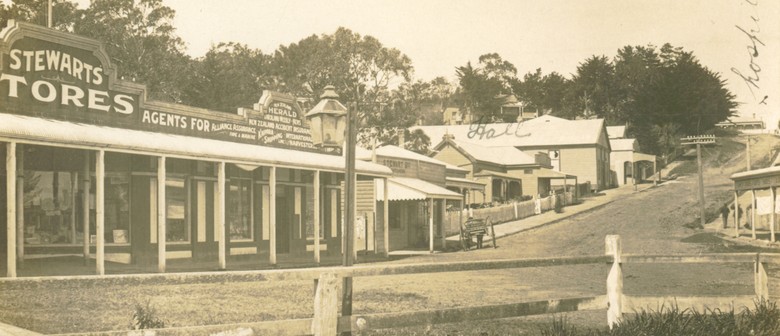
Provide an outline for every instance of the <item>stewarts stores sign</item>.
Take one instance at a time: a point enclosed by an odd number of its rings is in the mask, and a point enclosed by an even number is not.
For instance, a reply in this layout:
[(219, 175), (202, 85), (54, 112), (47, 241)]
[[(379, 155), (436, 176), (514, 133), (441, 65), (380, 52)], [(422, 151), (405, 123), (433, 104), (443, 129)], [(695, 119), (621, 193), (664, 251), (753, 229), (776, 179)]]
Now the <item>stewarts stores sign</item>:
[(308, 125), (294, 97), (266, 91), (252, 109), (239, 109), (237, 114), (212, 111), (193, 107), (154, 101), (146, 101), (146, 86), (118, 79), (116, 71), (100, 42), (30, 24), (12, 21), (0, 34), (0, 112), (105, 126), (192, 136), (260, 145), (320, 152), (324, 151), (313, 146)]

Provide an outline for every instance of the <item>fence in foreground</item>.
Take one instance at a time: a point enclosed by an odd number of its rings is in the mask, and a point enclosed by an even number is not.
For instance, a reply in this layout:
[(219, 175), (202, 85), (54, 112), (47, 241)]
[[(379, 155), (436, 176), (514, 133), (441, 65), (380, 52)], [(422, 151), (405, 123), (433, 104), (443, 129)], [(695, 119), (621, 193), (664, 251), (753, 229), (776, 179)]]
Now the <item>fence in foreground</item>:
[[(99, 335), (175, 335), (198, 334), (247, 335), (261, 334), (292, 335), (310, 334), (319, 335), (333, 335), (347, 331), (361, 331), (482, 320), (589, 310), (606, 310), (605, 322), (611, 326), (620, 321), (623, 314), (646, 308), (654, 308), (664, 303), (675, 303), (681, 308), (734, 310), (750, 306), (755, 299), (768, 299), (769, 294), (766, 264), (780, 265), (780, 253), (738, 253), (682, 255), (640, 255), (622, 254), (620, 236), (606, 236), (606, 252), (604, 256), (586, 256), (550, 258), (499, 260), (442, 263), (387, 265), (359, 265), (351, 267), (333, 267), (267, 271), (215, 272), (168, 274), (150, 274), (122, 276), (155, 283), (213, 281), (215, 277), (224, 277), (233, 281), (269, 281), (314, 280), (316, 289), (312, 318), (223, 325), (170, 328), (132, 332), (126, 331), (100, 332)], [(606, 281), (606, 295), (490, 305), (461, 307), (448, 309), (345, 316), (338, 316), (339, 296), (341, 280), (345, 277), (360, 278), (364, 277), (418, 274), (576, 265), (584, 264), (608, 264), (611, 268)], [(727, 296), (685, 296), (681, 297), (645, 296), (631, 296), (623, 294), (623, 280), (622, 269), (624, 264), (650, 264), (655, 263), (753, 263), (755, 295)], [(97, 281), (115, 276), (86, 276), (82, 277), (43, 278), (32, 280), (21, 278), (4, 280), (8, 282), (25, 281), (66, 281), (81, 278)], [(85, 333), (68, 335), (89, 335)]]

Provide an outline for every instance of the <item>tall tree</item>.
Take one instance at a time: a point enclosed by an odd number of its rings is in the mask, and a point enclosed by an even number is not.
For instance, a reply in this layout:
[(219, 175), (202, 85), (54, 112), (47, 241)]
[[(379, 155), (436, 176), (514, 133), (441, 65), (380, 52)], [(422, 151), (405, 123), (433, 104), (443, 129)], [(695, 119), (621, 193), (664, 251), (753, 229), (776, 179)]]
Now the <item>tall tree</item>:
[(196, 78), (186, 90), (187, 99), (194, 105), (201, 107), (228, 112), (234, 112), (237, 107), (250, 106), (257, 101), (263, 89), (273, 87), (273, 80), (269, 68), (270, 56), (263, 54), (259, 49), (252, 49), (244, 44), (229, 42), (213, 46), (195, 65)]
[(190, 76), (194, 73), (190, 58), (184, 54), (184, 43), (175, 33), (175, 29), (172, 23), (176, 12), (163, 4), (161, 0), (92, 0), (90, 5), (82, 14), (81, 18), (74, 23), (74, 33), (100, 40), (105, 43), (106, 50), (118, 67), (120, 77), (146, 84), (151, 98), (167, 101), (189, 103), (185, 101), (182, 88), (191, 80)]
[(456, 72), (459, 82), (460, 87), (459, 94), (462, 100), (462, 106), (477, 119), (486, 122), (501, 121), (500, 108), (502, 101), (496, 97), (501, 94), (505, 87), (499, 78), (488, 76), (482, 69), (473, 67), (469, 61), (465, 66), (457, 67)]
[(575, 110), (581, 111), (585, 116), (594, 115), (606, 119), (609, 124), (619, 123), (619, 118), (616, 112), (616, 103), (619, 97), (618, 88), (614, 81), (614, 66), (606, 56), (592, 56), (579, 65), (576, 73), (572, 79), (571, 101), (574, 105)]

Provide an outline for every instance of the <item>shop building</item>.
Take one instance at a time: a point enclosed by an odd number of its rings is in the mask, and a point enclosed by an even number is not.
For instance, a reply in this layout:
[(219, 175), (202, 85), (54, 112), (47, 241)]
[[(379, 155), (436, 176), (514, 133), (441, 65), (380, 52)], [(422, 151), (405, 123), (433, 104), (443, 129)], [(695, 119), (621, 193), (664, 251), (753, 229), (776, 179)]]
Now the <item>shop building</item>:
[[(483, 185), (466, 179), (464, 170), (426, 156), (394, 146), (384, 146), (371, 150), (361, 150), (356, 157), (363, 160), (372, 161), (388, 167), (393, 171), (393, 176), (385, 179), (376, 179), (377, 190), (375, 200), (377, 205), (384, 204), (385, 200), (390, 200), (387, 208), (377, 206), (379, 212), (378, 218), (387, 218), (389, 237), (389, 251), (414, 248), (427, 249), (432, 253), (436, 247), (446, 246), (443, 221), (446, 215), (447, 206), (462, 207), (466, 190), (473, 192), (483, 190)], [(385, 180), (387, 181), (387, 191), (384, 192)], [(463, 190), (462, 194), (453, 190)]]
[[(27, 259), (51, 256), (76, 255), (96, 260), (96, 272), (104, 275), (106, 261), (140, 265), (156, 265), (157, 271), (165, 272), (167, 259), (185, 259), (212, 262), (223, 270), (230, 255), (255, 255), (258, 262), (276, 265), (283, 256), (302, 256), (318, 263), (322, 255), (340, 255), (342, 250), (342, 183), (344, 179), (344, 157), (337, 151), (313, 146), (308, 123), (294, 97), (266, 91), (254, 107), (226, 113), (180, 105), (146, 100), (146, 86), (117, 79), (115, 69), (100, 42), (12, 20), (0, 34), (0, 154), (7, 163), (0, 168), (0, 211), (8, 215), (0, 217), (0, 239), (7, 276), (16, 276), (17, 267)], [(357, 162), (358, 182), (390, 177), (392, 170), (372, 162)], [(383, 227), (372, 226), (372, 252), (387, 252)]]

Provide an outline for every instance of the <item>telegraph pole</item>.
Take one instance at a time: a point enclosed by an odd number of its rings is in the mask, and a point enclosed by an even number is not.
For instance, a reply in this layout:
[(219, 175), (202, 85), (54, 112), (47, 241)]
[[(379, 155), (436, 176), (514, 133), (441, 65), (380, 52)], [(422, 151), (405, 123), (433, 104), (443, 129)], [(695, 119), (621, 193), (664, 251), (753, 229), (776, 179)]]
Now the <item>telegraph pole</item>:
[(702, 229), (706, 223), (705, 214), (705, 200), (704, 196), (703, 173), (703, 167), (701, 153), (701, 146), (704, 144), (711, 144), (715, 143), (715, 139), (714, 135), (703, 135), (699, 136), (691, 136), (681, 139), (681, 145), (696, 145), (697, 154), (698, 176), (698, 191), (700, 210), (700, 224)]

